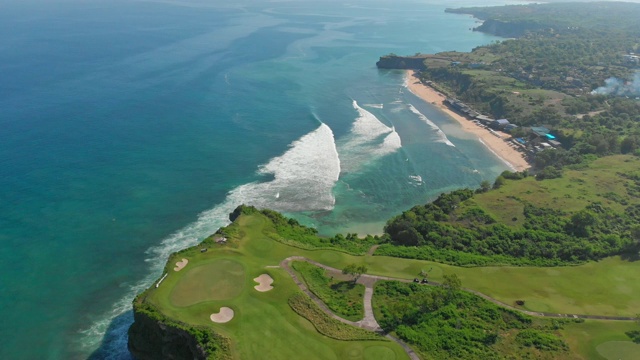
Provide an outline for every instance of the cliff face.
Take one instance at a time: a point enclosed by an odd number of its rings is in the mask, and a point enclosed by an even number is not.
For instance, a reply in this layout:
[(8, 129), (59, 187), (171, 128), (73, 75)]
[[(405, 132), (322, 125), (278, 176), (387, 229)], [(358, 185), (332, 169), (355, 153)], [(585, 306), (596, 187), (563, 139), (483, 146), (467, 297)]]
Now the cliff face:
[(135, 358), (139, 360), (151, 360), (162, 359), (181, 360), (206, 359), (207, 355), (194, 336), (185, 330), (171, 326), (150, 318), (147, 314), (139, 312), (134, 312), (134, 322), (129, 331), (129, 337), (128, 348)]
[(406, 57), (391, 55), (380, 57), (379, 61), (376, 64), (377, 67), (383, 69), (404, 69), (423, 70), (427, 68), (424, 63), (425, 57)]

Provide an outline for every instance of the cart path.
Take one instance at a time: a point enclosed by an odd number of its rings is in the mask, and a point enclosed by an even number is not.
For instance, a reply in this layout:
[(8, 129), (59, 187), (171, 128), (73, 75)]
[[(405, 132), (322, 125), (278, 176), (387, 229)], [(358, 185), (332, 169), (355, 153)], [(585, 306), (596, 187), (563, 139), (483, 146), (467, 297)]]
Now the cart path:
[(343, 323), (376, 332), (397, 343), (403, 348), (411, 360), (420, 360), (414, 350), (401, 340), (389, 334), (385, 334), (383, 329), (379, 325), (376, 320), (373, 311), (372, 303), (373, 293), (373, 286), (378, 279), (375, 277), (363, 275), (358, 279), (357, 283), (365, 285), (364, 304), (364, 308), (365, 314), (363, 319), (357, 322), (353, 322), (345, 319), (335, 314), (325, 305), (323, 301), (313, 294), (299, 278), (290, 266), (290, 261), (305, 261), (321, 267), (326, 270), (335, 275), (338, 273), (343, 274), (340, 270), (324, 265), (303, 257), (297, 256), (292, 256), (283, 260), (280, 265), (292, 278), (301, 290), (306, 294), (326, 313), (333, 318)]

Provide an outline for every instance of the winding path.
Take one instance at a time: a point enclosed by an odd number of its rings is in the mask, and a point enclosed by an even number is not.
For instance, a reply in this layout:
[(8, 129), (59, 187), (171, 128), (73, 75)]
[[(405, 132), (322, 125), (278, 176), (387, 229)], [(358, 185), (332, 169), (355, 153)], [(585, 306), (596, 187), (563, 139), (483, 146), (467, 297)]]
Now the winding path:
[(363, 319), (357, 322), (353, 322), (345, 319), (335, 314), (314, 294), (309, 290), (304, 282), (299, 279), (297, 275), (290, 266), (290, 262), (295, 261), (304, 261), (320, 267), (334, 274), (343, 273), (339, 270), (300, 256), (293, 256), (285, 259), (280, 263), (280, 267), (287, 271), (301, 290), (306, 294), (326, 313), (333, 318), (341, 322), (368, 330), (376, 332), (397, 343), (403, 348), (411, 360), (420, 360), (414, 350), (401, 340), (389, 334), (385, 334), (384, 331), (377, 322), (374, 315), (372, 303), (373, 293), (373, 287), (375, 283), (380, 277), (365, 275), (361, 275), (357, 283), (365, 285), (364, 304), (364, 310), (365, 314)]
[[(380, 280), (385, 280), (398, 281), (408, 283), (412, 282), (411, 280), (374, 275), (363, 274), (358, 278), (357, 283), (365, 286), (364, 300), (364, 318), (356, 323), (345, 319), (335, 314), (314, 294), (308, 289), (304, 282), (300, 280), (289, 264), (293, 261), (304, 261), (322, 268), (334, 275), (342, 274), (341, 270), (331, 267), (301, 256), (292, 256), (285, 259), (280, 263), (280, 267), (287, 271), (301, 290), (306, 294), (326, 313), (333, 318), (347, 324), (376, 332), (401, 345), (411, 360), (418, 360), (420, 359), (414, 351), (405, 343), (401, 340), (389, 334), (385, 334), (384, 331), (377, 322), (374, 315), (372, 303), (374, 284)], [(623, 321), (637, 321), (637, 317), (608, 316), (594, 315), (553, 313), (539, 312), (535, 312), (517, 308), (513, 306), (502, 302), (487, 295), (471, 289), (465, 288), (461, 289), (476, 295), (499, 306), (520, 312), (531, 316), (557, 318), (566, 318)], [(432, 281), (424, 285), (435, 286), (441, 286), (442, 284)]]

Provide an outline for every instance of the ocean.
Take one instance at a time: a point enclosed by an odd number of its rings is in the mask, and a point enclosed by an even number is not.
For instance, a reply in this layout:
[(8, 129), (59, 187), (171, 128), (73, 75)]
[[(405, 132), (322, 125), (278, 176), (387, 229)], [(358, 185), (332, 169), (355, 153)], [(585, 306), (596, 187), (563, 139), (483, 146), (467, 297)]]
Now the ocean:
[(196, 243), (228, 222), (228, 213), (242, 203), (279, 210), (326, 235), (351, 232), (378, 234), (388, 218), (416, 204), (425, 203), (443, 192), (462, 187), (476, 187), (484, 180), (492, 180), (508, 166), (432, 105), (422, 102), (406, 89), (403, 71), (378, 70), (374, 64), (382, 54), (431, 53), (448, 50), (465, 51), (500, 39), (469, 30), (478, 23), (472, 17), (443, 13), (447, 6), (484, 5), (488, 2), (460, 1), (456, 2), (405, 0), (296, 1), (134, 0), (12, 0), (0, 2), (0, 294), (0, 359), (128, 359), (126, 331), (131, 322), (131, 299), (159, 276), (168, 254)]

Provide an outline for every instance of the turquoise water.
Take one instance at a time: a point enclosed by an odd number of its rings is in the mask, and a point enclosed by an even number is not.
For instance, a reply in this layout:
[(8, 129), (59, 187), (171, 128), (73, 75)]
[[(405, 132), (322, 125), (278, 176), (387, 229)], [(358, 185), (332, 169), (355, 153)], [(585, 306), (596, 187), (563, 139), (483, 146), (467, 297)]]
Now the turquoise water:
[[(439, 193), (493, 178), (507, 167), (476, 140), (463, 133), (451, 119), (414, 97), (404, 86), (404, 72), (376, 70), (375, 63), (380, 55), (451, 50), (465, 51), (497, 39), (469, 31), (476, 21), (466, 16), (444, 14), (446, 3), (411, 1), (238, 1), (226, 4), (203, 0), (131, 1), (25, 1), (0, 3), (0, 281), (1, 359), (127, 359), (126, 330), (131, 321), (130, 300), (157, 277), (169, 253), (194, 244), (227, 222), (227, 214), (241, 202), (281, 210), (327, 234), (350, 231), (380, 233), (385, 219), (417, 203), (424, 203)], [(463, 0), (455, 5), (474, 5)]]

